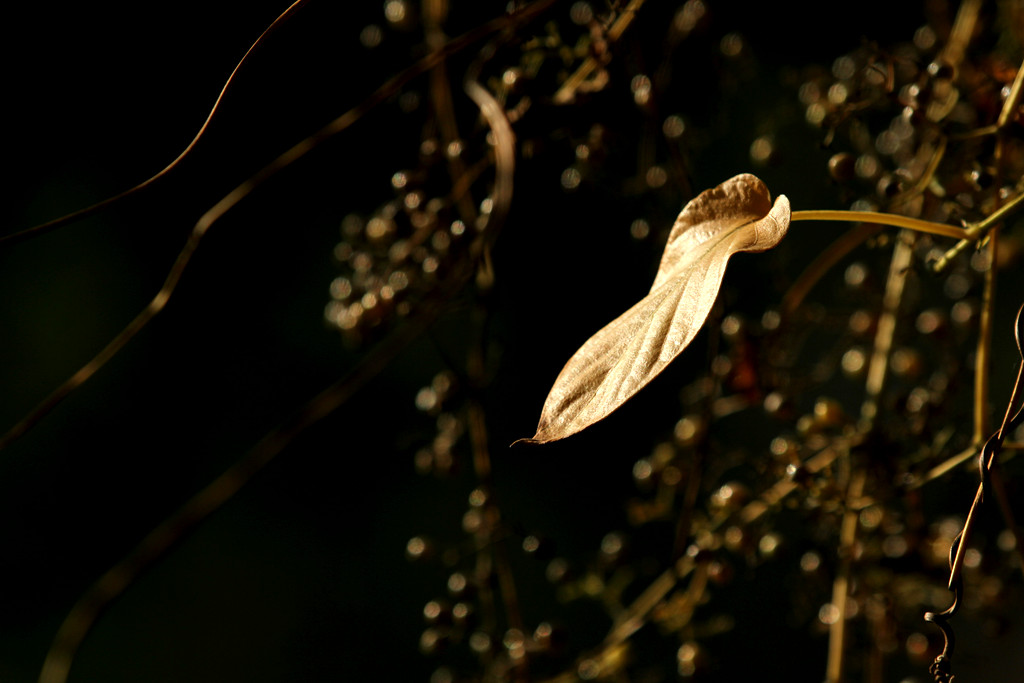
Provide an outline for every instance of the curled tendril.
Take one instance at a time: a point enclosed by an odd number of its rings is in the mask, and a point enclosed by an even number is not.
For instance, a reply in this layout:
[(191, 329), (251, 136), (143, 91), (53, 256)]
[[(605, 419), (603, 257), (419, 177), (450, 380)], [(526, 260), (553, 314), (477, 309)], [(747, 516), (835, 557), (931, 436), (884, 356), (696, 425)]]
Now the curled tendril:
[(933, 676), (936, 683), (953, 683), (955, 677), (951, 672), (951, 662), (949, 658), (942, 654), (940, 654), (929, 668), (929, 671)]
[(962, 575), (955, 571), (955, 559), (964, 535), (963, 529), (953, 541), (950, 547), (948, 561), (951, 573), (950, 589), (953, 594), (953, 602), (947, 609), (940, 613), (928, 612), (924, 615), (924, 621), (935, 624), (942, 632), (944, 639), (944, 648), (929, 668), (929, 672), (934, 676), (936, 683), (952, 683), (951, 661), (955, 645), (955, 634), (953, 628), (948, 622), (957, 612), (960, 605), (963, 589)]
[(1024, 421), (1024, 303), (1018, 311), (1015, 323), (1015, 337), (1021, 360), (1010, 399), (999, 430), (988, 439), (978, 456), (980, 482), (974, 502), (971, 507), (963, 528), (951, 544), (949, 555), (950, 578), (948, 586), (953, 595), (953, 603), (943, 612), (927, 612), (924, 616), (925, 621), (934, 624), (942, 631), (945, 643), (942, 651), (928, 669), (936, 683), (952, 683), (954, 678), (952, 671), (952, 656), (955, 644), (955, 634), (949, 621), (958, 611), (963, 592), (962, 566), (963, 548), (969, 539), (978, 507), (984, 499), (985, 490), (988, 486), (992, 467), (996, 462), (1006, 436)]

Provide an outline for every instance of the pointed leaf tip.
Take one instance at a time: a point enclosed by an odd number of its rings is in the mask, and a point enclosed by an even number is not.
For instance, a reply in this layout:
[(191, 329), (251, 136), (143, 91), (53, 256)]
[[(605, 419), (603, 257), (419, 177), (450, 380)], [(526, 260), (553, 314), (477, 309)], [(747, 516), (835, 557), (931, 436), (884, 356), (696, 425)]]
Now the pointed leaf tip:
[(544, 443), (565, 438), (606, 417), (658, 375), (694, 338), (704, 324), (718, 294), (729, 258), (736, 252), (760, 252), (772, 248), (787, 234), (791, 212), (787, 197), (780, 195), (773, 203), (765, 183), (751, 174), (740, 174), (697, 196), (684, 207), (671, 230), (652, 289), (642, 300), (587, 340), (562, 369), (545, 401), (535, 436), (515, 442)]

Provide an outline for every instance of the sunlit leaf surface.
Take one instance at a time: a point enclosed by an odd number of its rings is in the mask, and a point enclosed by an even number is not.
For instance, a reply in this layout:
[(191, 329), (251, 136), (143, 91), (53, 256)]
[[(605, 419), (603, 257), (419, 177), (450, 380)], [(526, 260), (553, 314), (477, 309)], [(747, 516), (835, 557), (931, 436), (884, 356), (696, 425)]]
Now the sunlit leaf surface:
[(591, 337), (570, 359), (557, 378), (545, 402), (535, 436), (526, 442), (542, 443), (565, 438), (606, 417), (658, 375), (694, 338), (705, 322), (717, 296), (729, 257), (738, 252), (760, 252), (775, 246), (786, 233), (790, 220), (790, 206), (786, 196), (779, 196), (773, 204), (765, 184), (752, 175), (742, 173), (705, 192), (686, 205), (673, 226), (653, 286), (646, 297)]

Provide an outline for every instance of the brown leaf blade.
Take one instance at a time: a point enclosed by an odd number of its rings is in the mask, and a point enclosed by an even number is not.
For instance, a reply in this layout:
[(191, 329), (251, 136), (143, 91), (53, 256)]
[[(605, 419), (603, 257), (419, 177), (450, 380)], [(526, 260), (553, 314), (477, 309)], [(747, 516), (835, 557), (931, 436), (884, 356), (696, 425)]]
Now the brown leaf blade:
[(787, 197), (780, 195), (773, 204), (765, 184), (753, 175), (742, 173), (701, 194), (686, 205), (673, 226), (653, 285), (648, 295), (585, 342), (562, 369), (546, 399), (535, 436), (521, 441), (543, 443), (565, 438), (606, 417), (658, 375), (694, 339), (708, 317), (719, 290), (729, 258), (736, 252), (760, 252), (774, 247), (787, 232), (791, 211)]

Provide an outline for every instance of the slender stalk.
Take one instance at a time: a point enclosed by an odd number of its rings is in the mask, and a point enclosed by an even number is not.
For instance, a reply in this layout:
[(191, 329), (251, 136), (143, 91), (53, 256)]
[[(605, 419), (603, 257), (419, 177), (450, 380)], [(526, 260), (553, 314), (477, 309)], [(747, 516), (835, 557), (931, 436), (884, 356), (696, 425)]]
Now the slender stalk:
[(925, 475), (915, 482), (911, 488), (914, 489), (919, 488), (925, 484), (940, 478), (950, 471), (977, 456), (980, 446), (974, 444), (929, 470)]
[(850, 580), (853, 558), (853, 552), (859, 516), (859, 507), (858, 502), (863, 493), (866, 477), (863, 469), (858, 469), (853, 476), (846, 494), (846, 510), (843, 516), (840, 534), (840, 567), (833, 584), (832, 605), (837, 609), (837, 617), (830, 626), (828, 656), (826, 674), (826, 683), (840, 683), (843, 679), (843, 662), (845, 649), (847, 613), (848, 609)]
[(878, 399), (881, 394), (888, 370), (888, 362), (893, 343), (897, 316), (903, 293), (912, 256), (912, 248), (903, 234), (895, 245), (889, 271), (883, 302), (883, 311), (878, 321), (872, 354), (868, 367), (865, 389), (865, 399), (861, 410), (862, 431), (866, 432), (870, 430), (878, 411)]
[(940, 53), (940, 58), (951, 65), (958, 66), (962, 61), (965, 55), (967, 47), (973, 34), (982, 5), (982, 0), (963, 0), (958, 9), (950, 35)]
[(191, 141), (179, 155), (166, 166), (151, 177), (128, 189), (92, 205), (27, 229), (0, 238), (0, 247), (9, 246), (83, 219), (138, 193), (152, 185), (175, 169), (193, 150), (204, 135), (217, 112), (226, 93), (234, 81), (236, 76), (260, 44), (276, 29), (295, 14), (309, 0), (297, 0), (276, 18), (248, 49), (236, 65), (224, 84), (204, 122)]
[(1009, 123), (1021, 100), (1022, 94), (1024, 91), (1024, 62), (1019, 67), (1009, 94), (1005, 101), (999, 117), (997, 121), (997, 128), (1002, 129)]
[[(961, 0), (949, 37), (938, 56), (938, 61), (957, 68), (962, 62), (974, 31), (981, 10), (982, 0)], [(952, 111), (959, 99), (959, 93), (951, 79), (940, 79), (934, 83), (932, 95), (926, 109), (927, 118), (935, 123), (941, 121)]]
[[(189, 531), (229, 500), (299, 435), (344, 404), (383, 369), (430, 325), (440, 312), (450, 293), (445, 293), (434, 304), (422, 306), (411, 322), (382, 341), (355, 369), (318, 394), (281, 426), (268, 433), (247, 453), (147, 534), (129, 554), (101, 576), (74, 605), (60, 626), (45, 658), (38, 683), (65, 683), (75, 654), (101, 613), (133, 583), (144, 570), (165, 554)], [(457, 280), (465, 283), (468, 272)]]
[(23, 418), (0, 437), (0, 451), (9, 446), (33, 427), (75, 390), (96, 373), (166, 307), (200, 242), (211, 227), (230, 210), (275, 175), (303, 157), (323, 142), (347, 129), (375, 107), (386, 101), (406, 84), (454, 54), (502, 29), (528, 21), (547, 9), (555, 0), (540, 0), (516, 14), (492, 20), (448, 42), (384, 83), (362, 103), (346, 112), (315, 133), (295, 145), (233, 190), (202, 215), (193, 228), (189, 238), (170, 269), (163, 285), (147, 306), (93, 358), (38, 404)]
[[(926, 484), (942, 477), (950, 471), (977, 457), (981, 446), (973, 445), (944, 461), (913, 482), (908, 488), (912, 490), (920, 488)], [(1005, 442), (1002, 447), (1002, 455), (1001, 462), (1005, 462), (1011, 459), (1017, 451), (1024, 450), (1024, 443), (1018, 442)]]
[[(912, 257), (912, 248), (909, 234), (903, 233), (896, 243), (890, 265), (883, 302), (883, 312), (879, 319), (865, 385), (865, 398), (861, 412), (861, 420), (858, 430), (862, 435), (871, 431), (878, 412), (878, 401), (885, 384), (898, 314)], [(832, 603), (837, 611), (837, 618), (830, 626), (828, 658), (826, 672), (826, 683), (840, 683), (843, 677), (846, 633), (846, 619), (852, 564), (852, 551), (856, 536), (860, 501), (862, 497), (866, 480), (866, 471), (859, 467), (852, 472), (846, 495), (846, 507), (840, 533), (840, 566), (833, 583)], [(848, 471), (852, 469), (849, 453), (845, 453), (842, 462)]]
[(869, 223), (903, 228), (917, 232), (947, 237), (958, 238), (965, 238), (965, 231), (961, 228), (944, 224), (927, 221), (895, 214), (861, 211), (826, 210), (805, 210), (792, 212), (791, 221), (837, 221)]
[(975, 497), (970, 508), (963, 528), (960, 535), (956, 553), (951, 564), (950, 573), (947, 588), (951, 591), (960, 574), (967, 545), (971, 537), (972, 531), (977, 518), (978, 510), (983, 500), (984, 488), (983, 482), (977, 488)]
[(975, 356), (974, 398), (973, 415), (973, 443), (982, 444), (991, 430), (989, 404), (990, 374), (989, 370), (992, 338), (996, 279), (995, 275), (998, 246), (998, 230), (993, 230), (987, 245), (987, 254), (989, 261), (989, 267), (985, 272), (983, 297), (979, 323), (979, 332)]
[[(439, 314), (445, 302), (467, 282), (485, 251), (484, 234), (476, 238), (468, 257), (431, 299), (422, 304), (411, 322), (377, 345), (355, 370), (316, 396), (285, 425), (268, 433), (254, 448), (149, 533), (129, 555), (101, 576), (75, 604), (61, 625), (43, 663), (39, 683), (65, 683), (76, 651), (104, 608), (124, 592), (145, 568), (164, 555), (179, 538), (226, 502), (301, 433), (338, 408), (391, 361), (412, 340), (419, 336)], [(551, 4), (551, 0), (543, 0), (516, 16), (490, 22), (444, 45), (380, 87), (370, 99), (295, 146), (230, 193), (202, 216), (153, 301), (108, 346), (0, 440), (0, 449), (15, 440), (94, 373), (165, 307), (202, 237), (219, 218), (269, 178), (310, 151), (327, 137), (341, 132), (412, 77), (430, 68), (456, 50), (467, 46), (514, 21), (534, 16)], [(511, 193), (512, 158), (509, 151), (513, 143), (508, 123), (502, 112), (494, 110), (494, 101), (467, 87), (497, 137), (497, 183), (501, 198), (488, 224), (488, 233), (493, 233), (504, 219)], [(474, 422), (472, 432), (478, 457), (489, 464), (482, 422)], [(514, 587), (500, 577), (504, 594), (511, 599), (510, 620), (522, 624), (515, 603)], [(499, 569), (508, 569), (506, 557), (499, 556)]]
[(677, 584), (680, 579), (685, 577), (695, 567), (691, 558), (683, 558), (673, 567), (666, 570), (656, 579), (633, 601), (629, 607), (616, 616), (613, 625), (603, 643), (604, 647), (614, 647), (622, 643), (645, 624), (648, 616), (662, 601)]
[(935, 263), (934, 268), (935, 272), (941, 272), (953, 258), (982, 236), (988, 231), (993, 229), (1004, 218), (1019, 209), (1024, 199), (1024, 192), (1016, 196), (983, 220), (977, 223), (965, 225), (966, 230), (960, 242), (952, 248)]
[[(448, 150), (452, 144), (458, 145), (462, 144), (455, 113), (450, 80), (445, 62), (439, 62), (429, 73), (430, 85), (429, 90), (434, 117), (441, 135), (442, 149)], [(442, 29), (442, 24), (447, 13), (447, 3), (433, 0), (424, 3), (424, 22), (426, 26), (426, 42), (430, 49), (435, 50), (444, 45), (446, 39)], [(454, 186), (467, 174), (463, 154), (446, 154), (448, 170)], [(461, 194), (454, 201), (464, 222), (468, 225), (474, 225), (476, 217), (476, 210), (469, 194)]]

